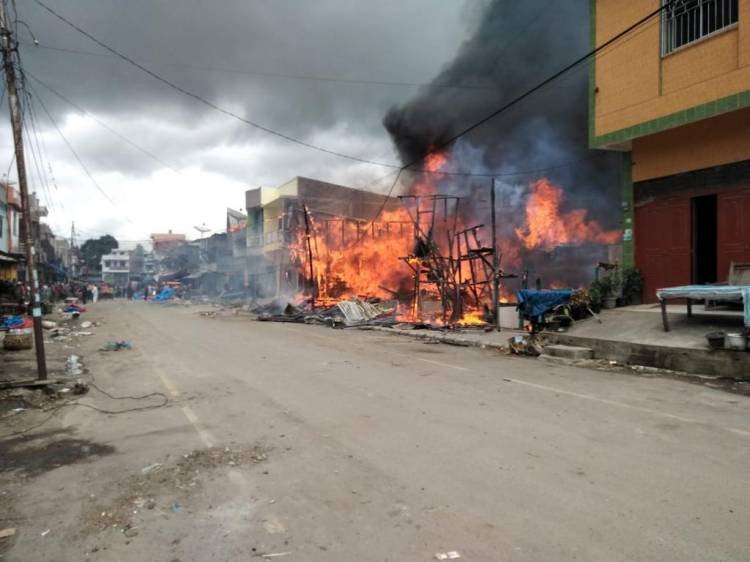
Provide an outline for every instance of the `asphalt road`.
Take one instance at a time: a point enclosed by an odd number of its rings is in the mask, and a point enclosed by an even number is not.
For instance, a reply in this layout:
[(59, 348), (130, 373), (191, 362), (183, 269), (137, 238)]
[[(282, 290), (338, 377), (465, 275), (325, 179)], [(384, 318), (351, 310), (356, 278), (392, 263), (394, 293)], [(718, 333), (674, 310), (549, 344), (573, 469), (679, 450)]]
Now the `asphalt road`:
[[(552, 365), (486, 351), (420, 343), (407, 338), (362, 331), (254, 322), (245, 317), (202, 318), (197, 308), (118, 302), (96, 304), (89, 316), (105, 321), (83, 350), (84, 362), (100, 387), (118, 396), (163, 391), (172, 401), (167, 407), (110, 416), (83, 408), (68, 408), (39, 435), (21, 439), (5, 451), (27, 455), (28, 467), (45, 460), (44, 470), (6, 473), (5, 504), (18, 531), (6, 560), (197, 561), (261, 560), (304, 561), (429, 561), (439, 552), (458, 551), (465, 561), (750, 561), (750, 398), (685, 383)], [(248, 451), (256, 445), (266, 453), (252, 462), (222, 458), (213, 464), (188, 464), (190, 451)], [(81, 401), (110, 409), (152, 404), (155, 399), (112, 401), (94, 390)], [(134, 350), (109, 353), (93, 351), (107, 339), (128, 339)], [(154, 474), (143, 475), (143, 468), (155, 464)], [(132, 528), (122, 532), (126, 515)]]

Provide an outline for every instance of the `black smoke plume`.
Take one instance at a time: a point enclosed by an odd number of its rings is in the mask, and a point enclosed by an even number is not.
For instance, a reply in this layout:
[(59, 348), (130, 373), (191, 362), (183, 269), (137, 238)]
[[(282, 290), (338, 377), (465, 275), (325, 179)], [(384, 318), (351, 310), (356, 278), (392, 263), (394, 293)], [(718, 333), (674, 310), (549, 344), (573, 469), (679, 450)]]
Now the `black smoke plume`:
[[(464, 43), (457, 55), (425, 89), (407, 103), (390, 109), (383, 118), (404, 163), (412, 162), (475, 122), (539, 83), (589, 51), (589, 0), (554, 2), (547, 0), (491, 0), (473, 36)], [(621, 160), (617, 154), (588, 150), (588, 66), (583, 64), (537, 93), (473, 131), (454, 145), (450, 167), (474, 172), (505, 174), (550, 168), (545, 174), (563, 187), (568, 205), (585, 208), (610, 228), (617, 228)], [(465, 192), (483, 182), (455, 178), (449, 182), (454, 190)], [(508, 178), (511, 183), (527, 182), (536, 178), (532, 175)]]

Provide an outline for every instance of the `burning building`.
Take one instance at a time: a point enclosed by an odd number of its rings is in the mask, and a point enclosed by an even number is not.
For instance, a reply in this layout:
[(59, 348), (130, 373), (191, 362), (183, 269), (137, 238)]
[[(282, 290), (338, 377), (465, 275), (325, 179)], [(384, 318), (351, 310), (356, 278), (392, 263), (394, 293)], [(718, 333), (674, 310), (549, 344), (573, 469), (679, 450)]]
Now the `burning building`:
[[(251, 292), (259, 295), (300, 294), (323, 301), (354, 296), (396, 299), (406, 304), (405, 314), (423, 314), (434, 302), (444, 321), (455, 322), (480, 315), (491, 300), (495, 281), (504, 286), (503, 296), (511, 300), (523, 277), (550, 286), (580, 287), (593, 280), (596, 263), (618, 259), (622, 229), (619, 196), (622, 169), (618, 155), (589, 150), (586, 111), (586, 74), (567, 76), (563, 87), (544, 89), (518, 107), (443, 148), (445, 141), (588, 50), (588, 32), (579, 23), (588, 16), (588, 3), (564, 3), (556, 7), (554, 18), (538, 17), (549, 9), (543, 0), (515, 3), (490, 1), (473, 37), (466, 41), (454, 60), (412, 99), (387, 111), (383, 122), (406, 166), (390, 198), (298, 177), (280, 188), (260, 188), (247, 192), (248, 232), (247, 237)], [(508, 41), (522, 29), (533, 29), (534, 41)]]
[(403, 214), (398, 200), (370, 192), (302, 177), (297, 177), (277, 188), (261, 187), (246, 191), (248, 288), (251, 295), (260, 297), (305, 294), (312, 298), (333, 299), (347, 296), (387, 294), (387, 290), (378, 288), (378, 283), (388, 284), (390, 273), (401, 268), (397, 256), (408, 253), (408, 245), (413, 235), (408, 217)]

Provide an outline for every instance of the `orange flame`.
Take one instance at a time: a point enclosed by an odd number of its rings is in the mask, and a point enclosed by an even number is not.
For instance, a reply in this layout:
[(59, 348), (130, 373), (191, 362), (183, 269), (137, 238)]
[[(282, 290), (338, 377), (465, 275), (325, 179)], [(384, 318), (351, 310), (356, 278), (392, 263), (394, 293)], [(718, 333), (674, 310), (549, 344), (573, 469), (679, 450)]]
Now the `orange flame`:
[[(317, 303), (329, 304), (351, 297), (392, 299), (398, 298), (403, 302), (413, 295), (415, 287), (414, 271), (423, 271), (424, 261), (411, 255), (415, 247), (415, 228), (409, 211), (404, 208), (384, 211), (374, 223), (343, 217), (311, 217), (310, 248), (312, 252)], [(604, 229), (598, 221), (588, 218), (586, 209), (576, 209), (569, 212), (562, 212), (563, 190), (546, 178), (542, 178), (529, 186), (530, 192), (523, 215), (524, 223), (508, 235), (497, 238), (504, 268), (511, 271), (522, 265), (523, 248), (549, 250), (559, 246), (584, 243), (613, 244), (619, 240), (620, 231)], [(438, 174), (424, 174), (410, 187), (410, 194), (420, 196), (436, 194), (436, 181), (448, 161), (448, 154), (437, 152), (427, 155), (424, 164), (425, 169)], [(305, 232), (298, 230), (296, 242), (292, 244), (292, 262), (298, 265), (303, 277), (309, 277), (309, 254)], [(472, 309), (465, 300), (462, 305), (467, 307), (459, 325), (485, 325), (482, 308), (490, 302), (480, 302)], [(465, 260), (447, 274), (456, 276), (454, 285), (462, 286), (471, 273)], [(445, 225), (436, 224), (432, 243), (446, 247), (442, 253), (447, 256), (448, 238)], [(423, 283), (420, 287), (421, 299), (435, 302), (440, 296), (435, 284)], [(423, 320), (416, 317), (415, 308), (405, 304), (399, 319), (406, 321)], [(507, 287), (502, 287), (500, 303), (515, 302), (515, 294)], [(475, 220), (475, 217), (459, 217), (454, 228), (462, 231), (464, 218)], [(432, 314), (434, 323), (440, 324), (440, 311)], [(485, 244), (490, 234), (484, 230)]]
[(561, 205), (563, 197), (562, 189), (544, 177), (531, 185), (531, 193), (526, 208), (526, 226), (515, 230), (517, 237), (527, 249), (538, 248), (549, 250), (562, 245), (589, 243), (614, 244), (620, 239), (620, 230), (605, 231), (597, 220), (587, 220), (587, 210), (577, 209), (567, 213), (561, 213)]

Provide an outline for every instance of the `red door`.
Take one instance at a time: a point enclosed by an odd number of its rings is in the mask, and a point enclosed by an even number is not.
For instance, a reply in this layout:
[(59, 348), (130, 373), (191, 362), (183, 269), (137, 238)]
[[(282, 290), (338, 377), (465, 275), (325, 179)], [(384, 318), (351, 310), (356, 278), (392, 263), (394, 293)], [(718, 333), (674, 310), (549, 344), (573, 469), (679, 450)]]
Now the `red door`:
[(678, 197), (650, 202), (636, 207), (635, 214), (635, 252), (636, 264), (641, 270), (644, 277), (644, 293), (643, 297), (645, 302), (656, 302), (656, 290), (664, 287), (684, 285), (691, 283), (691, 199), (687, 197)]
[(718, 194), (718, 276), (720, 281), (726, 281), (731, 262), (742, 263), (750, 263), (750, 188), (737, 190)]

